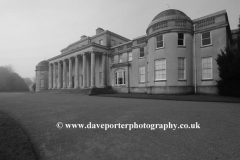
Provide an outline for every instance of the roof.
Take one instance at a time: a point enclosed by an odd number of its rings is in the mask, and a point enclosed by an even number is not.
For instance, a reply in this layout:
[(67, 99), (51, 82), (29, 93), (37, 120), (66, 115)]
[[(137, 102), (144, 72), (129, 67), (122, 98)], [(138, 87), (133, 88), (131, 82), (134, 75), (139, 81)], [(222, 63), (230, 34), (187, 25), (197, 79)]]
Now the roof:
[(191, 20), (185, 13), (179, 10), (173, 9), (169, 9), (161, 12), (157, 15), (156, 15), (152, 21), (152, 22), (159, 19), (170, 16), (177, 16), (184, 17), (190, 20)]

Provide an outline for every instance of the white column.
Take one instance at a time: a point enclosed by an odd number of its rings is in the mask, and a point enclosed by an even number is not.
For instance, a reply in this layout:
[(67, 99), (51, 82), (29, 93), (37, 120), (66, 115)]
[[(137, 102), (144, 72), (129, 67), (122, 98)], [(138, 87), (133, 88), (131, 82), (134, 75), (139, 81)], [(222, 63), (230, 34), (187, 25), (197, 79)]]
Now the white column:
[(71, 89), (72, 87), (72, 60), (73, 59), (69, 58), (69, 87), (67, 88)]
[(49, 89), (52, 89), (53, 85), (52, 84), (52, 77), (53, 79), (52, 74), (52, 64), (49, 64)]
[(61, 69), (62, 71), (61, 67), (61, 63), (59, 60), (58, 65), (58, 87), (56, 88), (61, 89), (62, 85), (62, 74)]
[(63, 60), (63, 88), (61, 89), (66, 89), (67, 88), (66, 81), (66, 68), (67, 70), (66, 65), (66, 60)]
[(56, 65), (54, 61), (53, 66), (53, 89), (57, 88), (56, 87)]
[(106, 72), (105, 74), (106, 70), (106, 67), (105, 69), (106, 65), (105, 62), (106, 64), (106, 56), (105, 55), (107, 54), (103, 53), (102, 56), (102, 86), (105, 87), (106, 87), (106, 83), (105, 76)]
[(83, 59), (82, 57), (83, 61), (83, 63), (82, 61), (83, 65), (82, 71), (83, 75), (83, 88), (86, 88), (87, 86), (86, 73), (86, 53), (83, 53)]
[(91, 88), (94, 88), (95, 86), (95, 54), (92, 50), (91, 55)]
[(77, 89), (79, 86), (79, 61), (78, 56), (75, 56), (75, 79), (73, 80), (75, 80), (74, 84), (74, 88)]

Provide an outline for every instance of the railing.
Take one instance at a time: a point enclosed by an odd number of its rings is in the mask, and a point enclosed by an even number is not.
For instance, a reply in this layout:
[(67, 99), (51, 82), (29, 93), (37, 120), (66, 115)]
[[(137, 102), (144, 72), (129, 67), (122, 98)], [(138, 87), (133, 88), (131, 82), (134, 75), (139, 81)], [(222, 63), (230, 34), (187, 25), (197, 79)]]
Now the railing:
[(155, 31), (166, 27), (168, 27), (168, 21), (164, 21), (162, 22), (161, 22), (154, 24), (152, 28), (154, 32)]
[(175, 21), (175, 26), (181, 27), (185, 27), (186, 25), (186, 21)]
[(205, 27), (206, 26), (211, 25), (215, 23), (215, 18), (210, 18), (208, 19), (207, 19), (197, 22), (197, 28)]

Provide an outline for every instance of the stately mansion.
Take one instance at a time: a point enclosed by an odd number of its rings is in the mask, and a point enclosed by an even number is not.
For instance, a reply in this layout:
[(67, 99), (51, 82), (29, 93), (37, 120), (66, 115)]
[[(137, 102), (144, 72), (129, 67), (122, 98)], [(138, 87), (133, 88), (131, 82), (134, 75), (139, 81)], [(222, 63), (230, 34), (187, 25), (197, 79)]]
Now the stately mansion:
[(37, 91), (51, 89), (72, 89), (103, 88), (108, 87), (117, 92), (136, 93), (159, 94), (189, 94), (193, 93), (212, 94), (217, 94), (216, 84), (219, 79), (218, 66), (216, 62), (217, 57), (225, 47), (231, 47), (233, 44), (232, 34), (230, 28), (227, 14), (225, 10), (201, 17), (193, 20), (181, 11), (173, 9), (169, 9), (160, 13), (154, 17), (146, 29), (146, 33), (142, 36), (140, 36), (131, 40), (115, 33), (101, 28), (96, 28), (96, 34), (92, 36), (81, 36), (81, 39), (69, 45), (65, 48), (61, 50), (61, 54), (39, 63), (36, 67), (36, 81)]

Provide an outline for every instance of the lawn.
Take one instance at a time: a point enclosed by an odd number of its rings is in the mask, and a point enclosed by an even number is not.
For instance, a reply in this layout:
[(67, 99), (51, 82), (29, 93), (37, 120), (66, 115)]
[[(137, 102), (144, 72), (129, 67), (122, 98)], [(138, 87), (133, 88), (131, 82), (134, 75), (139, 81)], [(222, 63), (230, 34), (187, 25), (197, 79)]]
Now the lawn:
[[(240, 107), (239, 103), (200, 102), (161, 100), (139, 99), (87, 96), (68, 94), (38, 93), (39, 94), (25, 93), (0, 93), (0, 111), (13, 118), (24, 129), (41, 159), (79, 159), (88, 160), (101, 159), (106, 160), (135, 159), (139, 160), (144, 159), (181, 159), (185, 160), (190, 159), (240, 159)], [(57, 122), (87, 124), (90, 122), (99, 124), (103, 123), (112, 124), (118, 123), (127, 124), (136, 123), (141, 124), (145, 123), (152, 124), (163, 124), (169, 122), (179, 124), (191, 124), (197, 122), (200, 124), (200, 129), (178, 129), (174, 130), (170, 129), (165, 130), (161, 129), (152, 130), (146, 129), (133, 129), (130, 131), (126, 129), (110, 129), (106, 131), (103, 129), (69, 129), (65, 128), (59, 129), (55, 126)]]

